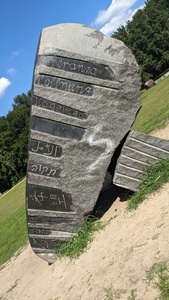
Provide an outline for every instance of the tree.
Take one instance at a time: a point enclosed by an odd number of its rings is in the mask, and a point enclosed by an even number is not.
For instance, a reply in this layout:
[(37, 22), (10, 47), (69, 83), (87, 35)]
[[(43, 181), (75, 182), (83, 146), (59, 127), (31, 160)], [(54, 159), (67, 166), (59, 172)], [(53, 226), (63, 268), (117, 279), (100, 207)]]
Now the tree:
[(0, 138), (0, 192), (2, 192), (9, 188), (21, 178), (26, 174), (27, 155), (28, 149), (28, 138), (29, 126), (30, 104), (30, 98), (31, 96), (30, 91), (26, 94), (19, 95), (14, 98), (13, 110), (8, 113), (6, 117), (0, 117), (0, 129), (1, 133)]
[(123, 41), (132, 51), (141, 67), (143, 79), (144, 81), (150, 78), (155, 78), (163, 72), (169, 67), (169, 55), (168, 51), (169, 39), (169, 0), (148, 0), (145, 6), (142, 10), (138, 10), (134, 16), (132, 20), (127, 22), (126, 26), (122, 26), (116, 30), (116, 32), (111, 36)]

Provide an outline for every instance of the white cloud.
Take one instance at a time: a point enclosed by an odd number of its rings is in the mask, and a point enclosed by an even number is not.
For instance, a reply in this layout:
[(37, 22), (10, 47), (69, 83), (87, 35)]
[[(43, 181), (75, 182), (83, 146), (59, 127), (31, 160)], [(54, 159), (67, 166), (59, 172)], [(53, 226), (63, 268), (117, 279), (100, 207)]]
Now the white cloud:
[(93, 24), (95, 26), (103, 25), (100, 30), (102, 32), (107, 35), (109, 35), (113, 33), (116, 29), (127, 22), (127, 20), (131, 20), (136, 11), (143, 8), (143, 5), (139, 7), (136, 9), (132, 10), (132, 6), (139, 0), (112, 0), (112, 2), (108, 8), (107, 10), (103, 10), (99, 12)]
[(17, 71), (15, 68), (11, 68), (7, 70), (7, 74), (11, 74), (9, 75), (13, 77)]
[(4, 94), (6, 90), (11, 83), (7, 78), (3, 77), (1, 78), (0, 79), (0, 96), (1, 98)]
[(13, 59), (19, 55), (20, 53), (20, 51), (14, 51), (11, 53), (11, 57), (9, 58)]

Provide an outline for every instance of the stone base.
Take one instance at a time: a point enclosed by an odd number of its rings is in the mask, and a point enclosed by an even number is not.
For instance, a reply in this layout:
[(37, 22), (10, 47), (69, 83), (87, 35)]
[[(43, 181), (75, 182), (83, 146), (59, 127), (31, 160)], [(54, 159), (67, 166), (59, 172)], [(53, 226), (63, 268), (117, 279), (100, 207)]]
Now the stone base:
[(116, 167), (113, 179), (113, 183), (118, 186), (123, 187), (132, 191), (138, 191), (141, 180), (145, 177), (145, 171), (146, 167), (150, 166), (157, 163), (161, 159), (165, 159), (169, 158), (169, 140), (166, 140), (154, 137), (134, 131), (130, 131), (130, 132), (125, 142), (120, 155), (117, 161)]

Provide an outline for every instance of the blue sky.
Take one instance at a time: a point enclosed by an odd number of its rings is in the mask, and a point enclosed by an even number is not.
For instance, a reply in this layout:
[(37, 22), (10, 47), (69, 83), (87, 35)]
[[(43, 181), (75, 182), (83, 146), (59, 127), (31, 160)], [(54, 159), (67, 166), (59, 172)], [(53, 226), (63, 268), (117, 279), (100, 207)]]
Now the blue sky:
[(5, 116), (8, 112), (12, 110), (13, 99), (19, 94), (26, 93), (31, 89), (33, 69), (37, 46), (40, 33), (43, 28), (61, 23), (78, 23), (93, 27), (102, 31), (105, 35), (109, 35), (120, 26), (125, 24), (127, 20), (131, 19), (138, 8), (143, 8), (145, 1), (143, 0), (0, 0), (0, 26), (1, 30), (0, 39), (1, 43), (0, 52), (0, 116)]

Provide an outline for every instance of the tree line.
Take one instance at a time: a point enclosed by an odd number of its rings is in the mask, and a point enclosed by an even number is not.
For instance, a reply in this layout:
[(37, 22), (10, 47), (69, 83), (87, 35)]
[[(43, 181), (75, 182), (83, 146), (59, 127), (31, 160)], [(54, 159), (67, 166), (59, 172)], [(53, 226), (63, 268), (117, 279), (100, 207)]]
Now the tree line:
[(29, 126), (30, 104), (31, 93), (30, 90), (27, 94), (23, 94), (19, 95), (14, 98), (13, 110), (9, 112), (6, 116), (0, 117), (0, 178), (0, 191), (1, 193), (10, 188), (22, 178), (26, 173), (26, 172), (28, 145)]
[(169, 68), (169, 6), (169, 0), (147, 0), (144, 8), (137, 11), (133, 17), (131, 21), (128, 21), (125, 26), (120, 27), (113, 33), (112, 37), (116, 38), (124, 42), (132, 51), (137, 61), (141, 68), (142, 74), (142, 78), (143, 82), (144, 82), (151, 78), (155, 79), (162, 73)]
[[(112, 36), (123, 41), (132, 51), (136, 58), (141, 68), (143, 81), (157, 77), (169, 67), (169, 53), (168, 49), (169, 41), (169, 0), (148, 0), (145, 4), (144, 8), (137, 11), (132, 20), (128, 21), (126, 25), (120, 27), (114, 32)], [(26, 175), (26, 171), (28, 148), (29, 122), (31, 91), (27, 92), (29, 93), (19, 95), (14, 98), (13, 110), (8, 113), (5, 117), (0, 117), (0, 191), (1, 193), (10, 188), (24, 176)]]

